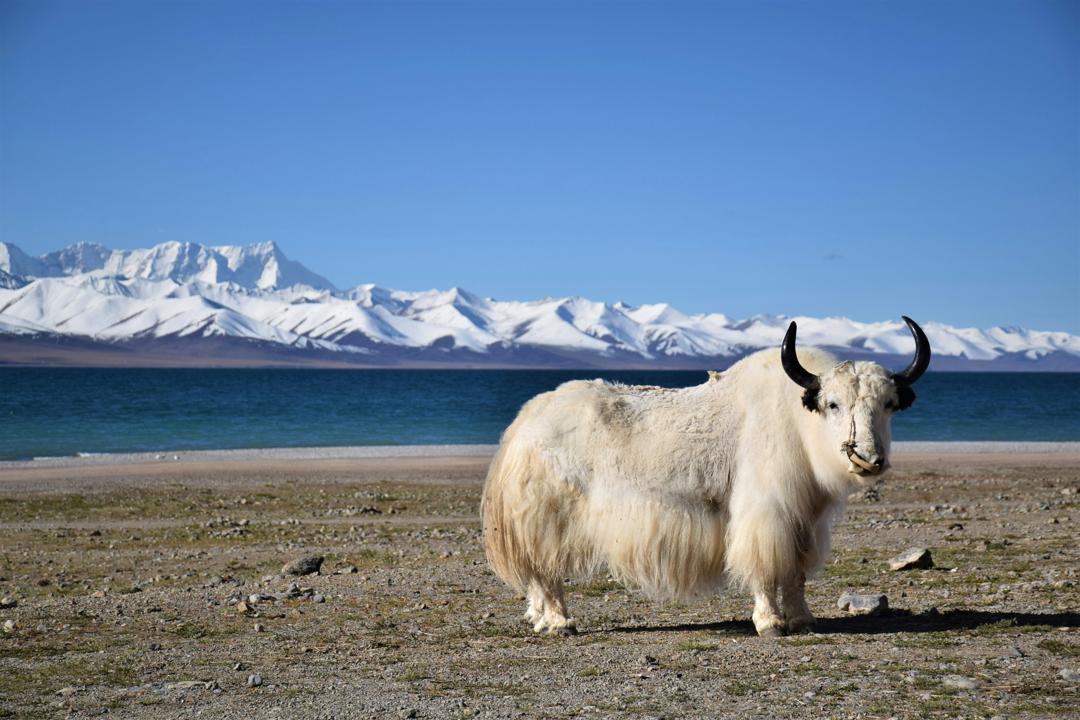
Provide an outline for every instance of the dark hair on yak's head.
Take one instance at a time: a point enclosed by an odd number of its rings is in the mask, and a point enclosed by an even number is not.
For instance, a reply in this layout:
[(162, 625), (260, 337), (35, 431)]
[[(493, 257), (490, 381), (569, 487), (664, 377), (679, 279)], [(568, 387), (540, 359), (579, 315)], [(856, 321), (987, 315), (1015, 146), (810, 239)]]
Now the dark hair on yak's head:
[(911, 406), (916, 398), (916, 394), (913, 389), (907, 386), (897, 384), (898, 402), (897, 411), (905, 410)]
[[(898, 398), (898, 410), (904, 410), (911, 406), (917, 396), (911, 387), (927, 369), (931, 356), (930, 345), (924, 332), (910, 317), (901, 316), (915, 338), (916, 348), (915, 357), (906, 369), (891, 376), (897, 390)], [(796, 346), (797, 324), (792, 320), (781, 345), (781, 355), (782, 365), (788, 377), (804, 389), (802, 403), (809, 411), (820, 412), (820, 379), (802, 366), (797, 357)]]

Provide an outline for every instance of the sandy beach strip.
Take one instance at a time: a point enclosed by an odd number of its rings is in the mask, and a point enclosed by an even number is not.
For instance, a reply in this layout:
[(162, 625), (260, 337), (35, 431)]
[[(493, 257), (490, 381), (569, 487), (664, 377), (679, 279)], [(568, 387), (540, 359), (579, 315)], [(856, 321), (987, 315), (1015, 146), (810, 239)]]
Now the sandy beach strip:
[[(97, 492), (126, 487), (144, 487), (176, 484), (194, 487), (212, 487), (301, 481), (330, 483), (391, 481), (429, 483), (465, 483), (482, 481), (496, 445), (426, 445), (422, 446), (391, 446), (259, 449), (107, 454), (0, 462), (0, 494), (18, 494), (28, 492)], [(1066, 467), (1080, 465), (1080, 442), (896, 442), (892, 460), (897, 469), (1028, 467)]]

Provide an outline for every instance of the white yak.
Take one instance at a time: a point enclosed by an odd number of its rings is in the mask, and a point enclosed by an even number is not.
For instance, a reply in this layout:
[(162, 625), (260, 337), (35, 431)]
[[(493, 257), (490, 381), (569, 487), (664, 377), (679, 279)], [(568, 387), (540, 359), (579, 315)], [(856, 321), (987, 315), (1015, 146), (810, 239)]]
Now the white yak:
[(572, 634), (576, 626), (568, 617), (562, 589), (563, 578), (606, 568), (620, 581), (655, 596), (685, 598), (713, 592), (729, 581), (753, 592), (753, 621), (759, 635), (774, 636), (807, 628), (814, 620), (805, 598), (805, 579), (827, 561), (831, 525), (857, 483), (888, 468), (891, 416), (915, 400), (911, 386), (926, 369), (931, 355), (927, 338), (916, 323), (904, 317), (916, 341), (916, 356), (907, 369), (895, 374), (872, 362), (842, 362), (820, 349), (795, 347), (796, 324), (792, 322), (780, 350), (765, 350), (745, 358), (700, 386), (678, 389), (612, 384), (601, 381), (572, 381), (528, 401), (503, 436), (488, 473), (482, 503), (486, 555), (496, 574), (527, 599), (526, 617), (536, 632)]

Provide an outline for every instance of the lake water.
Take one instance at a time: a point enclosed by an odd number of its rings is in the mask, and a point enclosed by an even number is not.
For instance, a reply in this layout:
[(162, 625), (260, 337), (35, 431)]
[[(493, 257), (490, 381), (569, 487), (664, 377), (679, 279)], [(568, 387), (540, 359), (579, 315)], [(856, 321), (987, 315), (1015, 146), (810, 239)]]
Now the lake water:
[[(160, 369), (0, 368), (0, 460), (92, 453), (241, 448), (422, 444), (493, 444), (526, 400), (569, 379), (602, 377), (627, 383), (679, 387), (705, 382), (705, 372), (474, 370)], [(929, 373), (917, 384), (918, 401), (893, 421), (895, 440), (1080, 441), (1080, 373)]]

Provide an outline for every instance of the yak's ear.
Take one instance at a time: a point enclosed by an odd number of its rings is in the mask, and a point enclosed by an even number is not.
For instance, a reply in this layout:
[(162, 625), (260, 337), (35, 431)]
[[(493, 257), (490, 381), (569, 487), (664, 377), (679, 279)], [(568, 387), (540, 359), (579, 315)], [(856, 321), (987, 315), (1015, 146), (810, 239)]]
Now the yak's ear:
[(802, 403), (805, 408), (813, 412), (820, 412), (819, 401), (819, 392), (820, 388), (816, 387), (812, 387), (805, 390), (802, 397)]
[(901, 411), (906, 409), (912, 405), (916, 397), (915, 393), (909, 386), (903, 385), (898, 385), (897, 389), (898, 397), (898, 410)]

